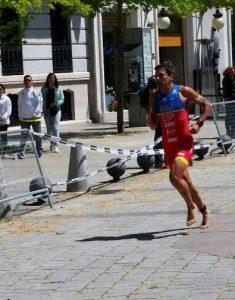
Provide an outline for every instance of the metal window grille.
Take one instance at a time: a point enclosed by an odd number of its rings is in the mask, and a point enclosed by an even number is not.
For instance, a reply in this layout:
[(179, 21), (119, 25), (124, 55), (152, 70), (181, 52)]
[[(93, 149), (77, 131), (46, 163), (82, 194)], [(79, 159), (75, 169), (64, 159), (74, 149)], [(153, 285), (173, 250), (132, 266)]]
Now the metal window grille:
[(53, 64), (53, 71), (58, 73), (67, 72), (71, 72), (73, 71), (72, 64), (72, 53), (71, 44), (69, 43), (54, 43), (52, 44)]
[(13, 44), (3, 44), (1, 50), (2, 70), (2, 74), (5, 75), (22, 75), (23, 73), (23, 64), (22, 51), (22, 47), (21, 45)]

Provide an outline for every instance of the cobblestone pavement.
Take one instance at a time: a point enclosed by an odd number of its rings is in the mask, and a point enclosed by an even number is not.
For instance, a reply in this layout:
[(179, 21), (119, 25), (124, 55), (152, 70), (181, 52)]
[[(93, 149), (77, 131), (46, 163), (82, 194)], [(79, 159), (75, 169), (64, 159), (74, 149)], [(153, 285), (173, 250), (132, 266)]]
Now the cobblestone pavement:
[[(134, 160), (127, 164), (127, 170), (119, 182), (113, 182), (106, 171), (92, 178), (92, 190), (88, 193), (65, 193), (66, 188), (60, 186), (51, 194), (55, 206), (51, 210), (48, 206), (20, 208), (17, 214), (0, 221), (0, 300), (35, 300), (53, 299), (60, 300), (131, 299), (181, 299), (235, 299), (235, 243), (234, 239), (235, 223), (234, 181), (235, 175), (235, 153), (231, 152), (226, 156), (219, 154), (211, 155), (200, 161), (195, 160), (190, 170), (193, 180), (211, 210), (211, 224), (208, 230), (199, 229), (201, 215), (198, 214), (198, 223), (192, 228), (185, 227), (186, 211), (184, 202), (168, 181), (168, 170), (158, 170), (152, 169), (146, 175), (141, 171)], [(62, 135), (69, 136), (68, 132), (75, 132), (72, 137), (85, 143), (122, 148), (137, 149), (152, 142), (153, 133), (147, 128), (128, 129), (125, 135), (116, 135), (106, 126), (95, 127), (91, 124), (83, 128), (77, 124), (80, 134), (76, 134), (77, 127), (72, 124), (62, 128)], [(67, 174), (69, 149), (61, 146), (59, 154), (46, 152), (41, 162), (44, 172), (53, 182), (65, 178)], [(89, 170), (98, 169), (105, 166), (107, 159), (104, 154), (87, 154)], [(201, 137), (210, 139), (217, 137), (212, 122), (207, 122), (201, 133)], [(46, 151), (49, 144), (45, 141), (44, 146)], [(86, 134), (89, 129), (93, 134)]]

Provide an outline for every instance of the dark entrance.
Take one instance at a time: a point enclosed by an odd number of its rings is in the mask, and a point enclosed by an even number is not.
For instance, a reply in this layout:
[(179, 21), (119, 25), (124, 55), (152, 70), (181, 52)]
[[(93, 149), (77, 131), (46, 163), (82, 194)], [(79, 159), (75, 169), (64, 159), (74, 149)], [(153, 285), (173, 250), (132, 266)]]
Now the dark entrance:
[(10, 117), (10, 126), (16, 126), (20, 125), (19, 119), (18, 116), (18, 94), (8, 94), (7, 96), (11, 99), (12, 107), (12, 113)]
[(56, 73), (69, 72), (73, 72), (72, 63), (72, 55), (70, 35), (70, 31), (69, 18), (63, 15), (63, 10), (60, 6), (56, 6), (56, 9), (50, 10), (51, 26), (52, 47), (53, 67), (53, 71)]
[(72, 118), (71, 101), (71, 93), (65, 90), (63, 91), (64, 93), (64, 102), (62, 106), (61, 105), (61, 110), (62, 114), (61, 117), (61, 121), (71, 120), (74, 118)]

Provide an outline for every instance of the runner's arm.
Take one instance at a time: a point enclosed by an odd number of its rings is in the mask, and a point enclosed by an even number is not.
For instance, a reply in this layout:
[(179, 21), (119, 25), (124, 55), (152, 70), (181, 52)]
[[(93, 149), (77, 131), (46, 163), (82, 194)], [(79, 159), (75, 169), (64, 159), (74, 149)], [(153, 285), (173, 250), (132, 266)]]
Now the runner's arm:
[(200, 108), (201, 113), (199, 117), (195, 123), (193, 124), (191, 124), (191, 126), (190, 130), (193, 134), (198, 132), (203, 125), (204, 122), (208, 117), (211, 111), (212, 104), (209, 101), (199, 94), (194, 90), (192, 88), (184, 86), (180, 86), (180, 91), (183, 97), (185, 97), (188, 101), (192, 101), (194, 103), (199, 105), (201, 109)]

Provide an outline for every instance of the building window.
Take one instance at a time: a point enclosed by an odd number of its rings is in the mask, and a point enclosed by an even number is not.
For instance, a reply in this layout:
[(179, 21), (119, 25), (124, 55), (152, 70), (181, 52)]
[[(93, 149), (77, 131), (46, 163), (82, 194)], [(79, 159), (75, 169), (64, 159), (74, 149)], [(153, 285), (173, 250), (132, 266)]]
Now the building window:
[(19, 75), (23, 74), (23, 64), (22, 49), (22, 45), (20, 36), (19, 31), (19, 19), (15, 11), (8, 8), (6, 8), (1, 11), (0, 31), (1, 47), (2, 74), (3, 75)]
[(50, 11), (51, 27), (52, 49), (53, 67), (53, 71), (56, 73), (69, 72), (73, 72), (72, 63), (72, 54), (70, 34), (70, 29), (69, 18), (62, 13), (62, 9), (60, 6), (56, 6), (56, 8)]

